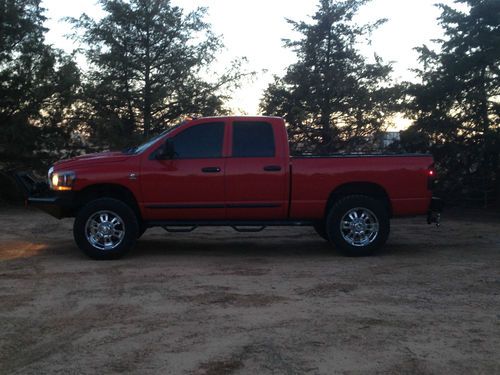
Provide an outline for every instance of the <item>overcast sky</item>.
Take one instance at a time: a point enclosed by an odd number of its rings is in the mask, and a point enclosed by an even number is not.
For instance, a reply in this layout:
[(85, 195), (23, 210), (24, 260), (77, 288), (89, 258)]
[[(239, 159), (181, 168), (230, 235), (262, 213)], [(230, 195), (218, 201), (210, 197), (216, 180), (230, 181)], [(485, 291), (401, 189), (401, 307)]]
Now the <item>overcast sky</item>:
[[(211, 23), (214, 31), (222, 36), (226, 47), (220, 59), (219, 69), (223, 69), (226, 63), (235, 57), (246, 56), (249, 60), (248, 69), (258, 71), (267, 70), (266, 74), (260, 74), (254, 82), (247, 83), (235, 94), (231, 104), (235, 114), (258, 114), (258, 104), (263, 91), (272, 80), (274, 74), (281, 75), (289, 64), (294, 62), (294, 54), (282, 47), (282, 38), (293, 38), (294, 34), (285, 19), (306, 20), (316, 11), (318, 1), (314, 0), (172, 0), (172, 3), (188, 10), (201, 6), (208, 8), (209, 12), (207, 20)], [(363, 47), (363, 53), (371, 57), (375, 52), (387, 62), (393, 62), (394, 78), (399, 81), (415, 79), (409, 69), (417, 67), (417, 55), (413, 48), (440, 37), (442, 33), (436, 19), (439, 15), (439, 10), (433, 5), (437, 2), (452, 4), (451, 0), (373, 0), (360, 11), (358, 20), (363, 23), (372, 22), (380, 18), (387, 18), (388, 22), (379, 28), (372, 36), (372, 45)], [(83, 13), (98, 17), (102, 14), (95, 0), (43, 0), (41, 5), (47, 9), (46, 15), (49, 19), (46, 24), (49, 29), (47, 41), (57, 47), (70, 51), (74, 48), (73, 44), (65, 39), (64, 35), (70, 31), (68, 25), (59, 20), (66, 16), (78, 17)], [(399, 126), (404, 126), (404, 122), (399, 121)]]

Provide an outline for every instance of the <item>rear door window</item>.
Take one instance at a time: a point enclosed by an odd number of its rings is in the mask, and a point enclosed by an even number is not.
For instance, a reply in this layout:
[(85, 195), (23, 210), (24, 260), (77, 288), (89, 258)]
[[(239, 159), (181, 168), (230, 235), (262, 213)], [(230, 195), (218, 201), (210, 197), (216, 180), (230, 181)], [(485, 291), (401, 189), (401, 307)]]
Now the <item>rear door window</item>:
[(233, 136), (232, 157), (275, 157), (275, 143), (273, 129), (271, 124), (266, 122), (233, 122)]

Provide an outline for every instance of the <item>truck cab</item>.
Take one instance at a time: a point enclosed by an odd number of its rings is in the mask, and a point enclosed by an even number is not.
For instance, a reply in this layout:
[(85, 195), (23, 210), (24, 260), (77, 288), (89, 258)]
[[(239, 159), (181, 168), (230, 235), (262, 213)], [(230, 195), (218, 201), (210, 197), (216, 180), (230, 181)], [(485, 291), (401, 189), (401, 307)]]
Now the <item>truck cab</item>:
[(289, 164), (287, 135), (282, 119), (276, 118), (211, 118), (193, 121), (174, 131), (164, 139), (161, 139), (141, 156), (139, 185), (142, 198), (140, 205), (144, 216), (153, 220), (187, 220), (195, 218), (202, 220), (231, 220), (274, 219), (283, 220), (287, 217)]

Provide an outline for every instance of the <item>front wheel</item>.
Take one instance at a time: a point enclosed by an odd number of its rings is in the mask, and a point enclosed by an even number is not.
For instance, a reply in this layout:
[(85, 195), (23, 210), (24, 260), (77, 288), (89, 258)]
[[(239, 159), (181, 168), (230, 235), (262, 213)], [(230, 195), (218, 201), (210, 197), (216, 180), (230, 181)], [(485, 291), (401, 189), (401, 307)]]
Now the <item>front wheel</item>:
[(81, 209), (76, 216), (73, 229), (75, 242), (84, 253), (91, 258), (99, 260), (120, 258), (128, 252), (134, 245), (138, 236), (139, 231), (139, 227), (135, 213), (129, 206), (119, 200), (108, 198), (102, 198), (90, 202)]
[(390, 225), (388, 208), (381, 202), (367, 196), (359, 195), (353, 195), (342, 198), (333, 206), (328, 215), (326, 229), (330, 242), (344, 254), (350, 256), (363, 256), (370, 255), (384, 245), (387, 240), (390, 230)]

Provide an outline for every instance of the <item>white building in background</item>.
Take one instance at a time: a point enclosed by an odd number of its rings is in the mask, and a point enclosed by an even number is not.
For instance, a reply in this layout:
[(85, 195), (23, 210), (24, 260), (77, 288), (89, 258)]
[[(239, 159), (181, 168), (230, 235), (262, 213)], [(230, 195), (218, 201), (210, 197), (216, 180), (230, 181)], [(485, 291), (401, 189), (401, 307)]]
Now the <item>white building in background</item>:
[(385, 132), (380, 135), (379, 142), (380, 147), (383, 149), (400, 140), (400, 132), (398, 131), (388, 131), (390, 132)]

